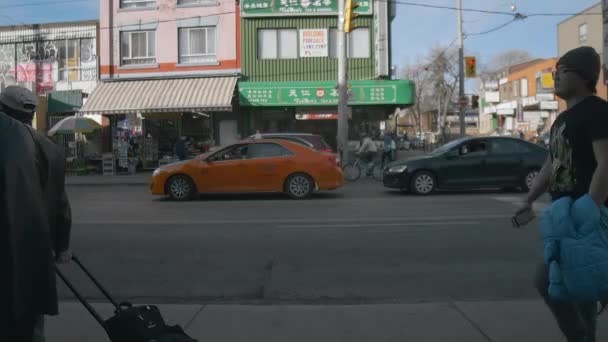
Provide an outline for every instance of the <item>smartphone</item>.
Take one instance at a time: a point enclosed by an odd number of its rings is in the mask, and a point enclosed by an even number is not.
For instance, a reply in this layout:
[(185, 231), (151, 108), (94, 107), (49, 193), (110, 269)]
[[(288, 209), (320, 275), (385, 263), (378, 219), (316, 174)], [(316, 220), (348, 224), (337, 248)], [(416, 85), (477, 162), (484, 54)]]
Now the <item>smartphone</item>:
[(533, 221), (535, 217), (535, 213), (532, 209), (528, 209), (516, 215), (511, 219), (512, 223), (515, 228), (520, 228), (527, 225), (528, 224), (532, 221)]

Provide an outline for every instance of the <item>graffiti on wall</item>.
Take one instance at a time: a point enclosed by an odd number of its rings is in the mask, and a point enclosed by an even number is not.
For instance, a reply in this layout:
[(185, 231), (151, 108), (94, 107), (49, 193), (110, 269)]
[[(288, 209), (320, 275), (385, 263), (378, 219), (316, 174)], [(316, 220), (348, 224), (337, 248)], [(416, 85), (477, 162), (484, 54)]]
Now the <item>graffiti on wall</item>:
[(93, 39), (81, 39), (81, 57), (80, 64), (81, 76), (81, 80), (86, 81), (92, 81), (97, 79), (97, 60), (96, 41)]
[(55, 90), (55, 84), (59, 82), (92, 81), (97, 80), (97, 64), (96, 41), (94, 37), (84, 39), (68, 39), (10, 44), (0, 44), (0, 86), (18, 84), (35, 89), (37, 93), (43, 93)]
[(11, 44), (2, 44), (0, 47), (0, 89), (3, 85), (4, 87), (16, 84), (15, 65), (15, 45)]

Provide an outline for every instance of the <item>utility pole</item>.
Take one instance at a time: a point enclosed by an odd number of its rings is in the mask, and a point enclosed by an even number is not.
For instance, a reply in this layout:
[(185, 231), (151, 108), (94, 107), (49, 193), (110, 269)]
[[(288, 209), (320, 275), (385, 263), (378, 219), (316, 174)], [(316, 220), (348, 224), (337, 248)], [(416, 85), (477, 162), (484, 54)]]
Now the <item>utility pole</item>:
[(465, 111), (465, 105), (463, 105), (462, 100), (465, 96), (465, 88), (464, 90), (465, 83), (464, 60), (464, 44), (463, 29), (462, 6), (462, 0), (457, 0), (458, 14), (458, 30), (459, 52), (459, 108), (460, 130), (460, 136), (466, 136)]
[(348, 66), (347, 61), (346, 40), (345, 23), (345, 0), (338, 0), (338, 25), (337, 42), (338, 72), (338, 79), (337, 88), (339, 96), (338, 111), (338, 124), (337, 131), (338, 149), (341, 156), (341, 160), (344, 165), (349, 162), (348, 145), (348, 124), (348, 100), (347, 77), (347, 70)]

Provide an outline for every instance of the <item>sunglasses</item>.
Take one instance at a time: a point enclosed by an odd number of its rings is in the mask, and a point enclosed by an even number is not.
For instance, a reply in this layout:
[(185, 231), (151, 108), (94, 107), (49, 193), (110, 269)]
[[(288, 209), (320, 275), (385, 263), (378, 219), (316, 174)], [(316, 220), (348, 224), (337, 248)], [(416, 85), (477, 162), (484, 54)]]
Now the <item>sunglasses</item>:
[(578, 71), (578, 70), (570, 68), (562, 68), (564, 69), (559, 69), (555, 71), (552, 72), (552, 76), (554, 80), (555, 79), (558, 73), (561, 72), (565, 74), (565, 73), (569, 73), (572, 72), (577, 73)]

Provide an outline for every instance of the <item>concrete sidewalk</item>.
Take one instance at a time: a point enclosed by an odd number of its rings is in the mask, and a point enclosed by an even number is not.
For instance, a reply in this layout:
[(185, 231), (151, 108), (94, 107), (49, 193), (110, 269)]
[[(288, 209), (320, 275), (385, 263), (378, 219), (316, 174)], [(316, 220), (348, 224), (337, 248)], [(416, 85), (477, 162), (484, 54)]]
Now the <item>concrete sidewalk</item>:
[[(564, 341), (551, 317), (549, 312), (540, 301), (504, 301), (500, 302), (472, 302), (404, 304), (358, 305), (339, 306), (330, 305), (160, 305), (160, 309), (168, 323), (183, 325), (189, 334), (201, 342), (329, 342), (346, 341), (350, 342), (367, 341), (374, 342), (393, 341), (439, 342), (454, 341), (473, 342), (502, 341), (535, 342)], [(61, 315), (47, 319), (47, 341), (52, 342), (108, 342), (107, 336), (80, 304), (64, 302), (60, 306)], [(602, 327), (607, 318), (602, 316), (598, 341), (608, 339), (608, 330)], [(95, 305), (106, 318), (112, 310), (108, 304)]]

